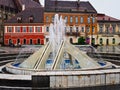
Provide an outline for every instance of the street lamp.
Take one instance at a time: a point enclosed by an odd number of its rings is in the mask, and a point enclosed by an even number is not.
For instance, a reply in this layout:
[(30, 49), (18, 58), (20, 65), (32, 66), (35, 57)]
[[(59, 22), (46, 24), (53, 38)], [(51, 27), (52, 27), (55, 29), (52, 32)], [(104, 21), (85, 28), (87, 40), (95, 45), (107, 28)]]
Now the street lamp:
[(93, 46), (93, 13), (91, 16), (91, 28), (92, 26), (91, 35), (91, 46)]

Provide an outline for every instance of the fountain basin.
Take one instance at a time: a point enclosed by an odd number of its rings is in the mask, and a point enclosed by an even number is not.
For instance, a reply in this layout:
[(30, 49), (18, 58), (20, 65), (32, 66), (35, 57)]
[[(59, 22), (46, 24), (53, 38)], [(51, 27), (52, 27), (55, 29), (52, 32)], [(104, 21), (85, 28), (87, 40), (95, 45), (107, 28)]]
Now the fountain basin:
[(61, 69), (56, 70), (44, 69), (30, 69), (22, 68), (14, 66), (13, 67), (13, 62), (10, 63), (6, 64), (5, 69), (6, 67), (6, 71), (14, 74), (25, 75), (31, 75), (35, 73), (41, 72), (45, 71), (43, 72), (47, 72), (52, 71), (50, 72), (55, 71), (53, 72), (57, 71), (61, 72), (66, 71), (83, 71), (96, 70), (108, 69), (112, 69), (112, 67), (120, 68), (114, 65), (109, 62), (106, 62), (106, 65), (94, 68), (84, 68), (76, 69), (72, 69), (68, 68), (70, 69), (66, 69), (60, 70)]

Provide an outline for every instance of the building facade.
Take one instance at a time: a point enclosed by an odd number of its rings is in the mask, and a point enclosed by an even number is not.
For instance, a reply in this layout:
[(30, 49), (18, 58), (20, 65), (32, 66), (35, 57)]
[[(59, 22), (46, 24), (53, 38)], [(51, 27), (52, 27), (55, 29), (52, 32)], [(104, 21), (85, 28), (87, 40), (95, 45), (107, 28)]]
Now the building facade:
[(62, 16), (65, 21), (66, 19), (66, 29), (65, 27), (66, 36), (70, 42), (71, 39), (73, 43), (77, 43), (79, 38), (81, 37), (88, 38), (90, 39), (88, 43), (91, 44), (92, 42), (91, 38), (92, 40), (93, 38), (93, 43), (96, 44), (97, 30), (97, 21), (96, 16), (97, 18), (97, 12), (89, 2), (81, 1), (77, 0), (79, 1), (59, 1), (45, 0), (45, 6), (44, 17), (45, 33), (46, 41), (48, 40), (49, 34), (50, 29), (49, 31), (50, 22), (51, 23), (55, 22), (54, 21), (54, 16), (55, 14), (59, 14), (59, 16)]
[(97, 41), (98, 39), (98, 44), (103, 45), (116, 45), (120, 44), (120, 20), (117, 19), (106, 15), (104, 14), (98, 14), (98, 19), (97, 17), (98, 25), (97, 23), (98, 30), (98, 34)]
[(24, 45), (29, 45), (44, 44), (44, 27), (43, 18), (44, 10), (41, 6), (41, 8), (30, 8), (26, 9), (18, 14), (13, 18), (9, 20), (5, 23), (5, 27), (4, 40), (5, 45), (19, 45), (17, 44)]
[(36, 7), (40, 7), (42, 5), (37, 1), (39, 0), (0, 0), (0, 44), (3, 44), (4, 42), (4, 22), (5, 22), (9, 19), (14, 16), (18, 13), (22, 11), (23, 7), (28, 8)]
[(16, 10), (21, 11), (20, 13), (16, 14), (16, 16), (8, 20), (7, 21), (4, 25), (5, 25), (5, 29), (4, 40), (5, 45), (8, 45), (12, 43), (14, 44), (18, 44), (19, 43), (23, 45), (24, 44), (45, 44), (48, 40), (49, 42), (49, 34), (50, 30), (49, 28), (51, 23), (54, 23), (54, 15), (57, 14), (62, 17), (65, 21), (66, 25), (65, 29), (66, 37), (68, 41), (73, 43), (74, 44), (78, 43), (80, 38), (82, 37), (85, 39), (85, 43), (87, 44), (96, 45), (94, 44), (105, 45), (116, 45), (120, 44), (120, 20), (119, 20), (103, 14), (98, 14), (97, 12), (91, 4), (87, 1), (79, 1), (81, 0), (75, 1), (65, 1), (49, 0), (45, 0), (45, 6), (46, 7), (42, 8), (40, 2), (39, 4), (39, 0), (33, 0), (35, 1), (29, 0), (31, 1), (21, 0), (14, 0), (17, 1), (15, 4), (17, 7), (20, 7)]

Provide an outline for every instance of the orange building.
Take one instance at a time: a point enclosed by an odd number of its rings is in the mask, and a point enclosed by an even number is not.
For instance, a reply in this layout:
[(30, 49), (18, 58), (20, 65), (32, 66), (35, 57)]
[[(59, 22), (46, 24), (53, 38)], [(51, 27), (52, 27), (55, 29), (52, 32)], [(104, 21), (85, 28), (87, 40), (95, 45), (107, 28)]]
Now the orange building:
[(71, 38), (73, 42), (74, 43), (78, 42), (78, 38), (83, 37), (87, 38), (86, 37), (90, 38), (90, 42), (88, 43), (92, 43), (91, 40), (93, 37), (93, 43), (97, 43), (94, 41), (96, 41), (97, 33), (97, 21), (96, 16), (97, 18), (97, 12), (91, 4), (87, 1), (88, 2), (82, 1), (59, 1), (45, 0), (45, 4), (44, 19), (45, 30), (46, 32), (45, 31), (46, 40), (48, 40), (49, 34), (49, 27), (50, 23), (52, 23), (54, 19), (54, 15), (56, 14), (60, 14), (58, 15), (61, 16), (66, 20), (66, 27), (65, 29), (66, 35), (69, 41)]

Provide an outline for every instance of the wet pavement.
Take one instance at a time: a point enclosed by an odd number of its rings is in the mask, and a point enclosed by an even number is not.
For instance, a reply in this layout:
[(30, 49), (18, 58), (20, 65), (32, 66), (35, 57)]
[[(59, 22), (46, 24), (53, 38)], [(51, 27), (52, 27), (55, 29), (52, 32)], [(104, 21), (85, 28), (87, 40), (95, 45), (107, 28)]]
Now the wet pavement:
[[(30, 51), (30, 52), (33, 51), (33, 52), (37, 50), (42, 46), (32, 46), (28, 45), (30, 46), (16, 47), (0, 47), (0, 51), (6, 51), (4, 52), (14, 53), (12, 52), (17, 53), (19, 53), (17, 52), (24, 51), (22, 52), (27, 51), (25, 52)], [(120, 53), (120, 45), (118, 46), (98, 46), (97, 50), (96, 48), (97, 52), (98, 52), (102, 53), (100, 52), (105, 53)]]
[(0, 52), (3, 51), (7, 53), (14, 53), (27, 52), (34, 52), (38, 50), (41, 46), (37, 47), (33, 46), (26, 46), (22, 47), (0, 47)]
[(98, 52), (107, 53), (120, 53), (120, 46), (99, 46), (97, 49)]
[[(33, 52), (37, 51), (40, 47), (37, 47), (29, 46), (27, 47), (18, 47), (20, 48), (16, 47), (0, 47), (0, 52), (3, 53), (3, 52), (8, 53), (13, 53), (28, 52)], [(120, 85), (113, 85), (109, 86), (105, 86), (93, 87), (79, 88), (64, 89), (47, 89), (43, 88), (45, 89), (39, 89), (41, 88), (37, 89), (37, 90), (120, 90)], [(96, 50), (98, 51), (96, 52), (105, 53), (119, 53), (120, 55), (120, 46), (99, 46)], [(14, 87), (0, 86), (0, 90), (36, 90), (36, 89), (35, 89), (31, 87)]]

